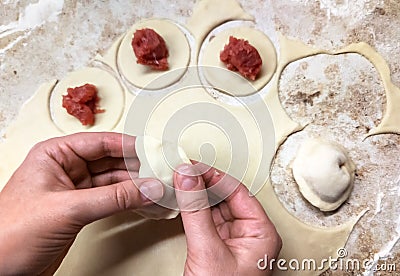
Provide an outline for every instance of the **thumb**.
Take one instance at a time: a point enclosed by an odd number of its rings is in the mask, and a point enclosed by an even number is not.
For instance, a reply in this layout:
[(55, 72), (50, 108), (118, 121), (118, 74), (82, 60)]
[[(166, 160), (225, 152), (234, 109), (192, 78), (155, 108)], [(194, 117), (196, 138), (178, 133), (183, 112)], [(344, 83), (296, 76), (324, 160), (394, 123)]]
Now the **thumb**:
[(177, 168), (177, 171), (174, 175), (174, 183), (177, 202), (180, 210), (187, 241), (188, 250), (192, 250), (196, 252), (200, 250), (210, 250), (211, 246), (215, 245), (219, 239), (209, 206), (207, 191), (202, 176), (197, 173), (192, 165), (185, 164)]
[(111, 185), (99, 187), (71, 191), (72, 195), (67, 199), (73, 202), (69, 205), (73, 207), (73, 217), (84, 225), (88, 224), (92, 222), (112, 215), (122, 211), (135, 209), (150, 205), (159, 200), (163, 197), (164, 191), (162, 183), (155, 179), (138, 178), (134, 180), (134, 183), (130, 180)]

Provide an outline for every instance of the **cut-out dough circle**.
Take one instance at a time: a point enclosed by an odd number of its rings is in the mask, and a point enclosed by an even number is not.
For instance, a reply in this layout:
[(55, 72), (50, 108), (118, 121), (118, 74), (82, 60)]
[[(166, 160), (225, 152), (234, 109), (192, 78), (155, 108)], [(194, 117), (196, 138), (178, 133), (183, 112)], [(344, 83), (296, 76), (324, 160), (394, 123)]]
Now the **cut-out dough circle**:
[[(207, 81), (211, 86), (216, 87), (221, 91), (236, 96), (245, 96), (253, 94), (262, 89), (271, 79), (276, 71), (277, 63), (277, 57), (275, 48), (268, 36), (262, 32), (256, 29), (248, 27), (238, 27), (225, 30), (215, 35), (204, 48), (198, 65), (203, 66), (219, 67), (227, 70), (227, 74), (213, 74), (205, 67), (204, 71), (204, 75)], [(228, 44), (230, 36), (246, 40), (257, 49), (263, 62), (261, 71), (255, 81), (250, 81), (242, 77), (238, 72), (228, 71), (225, 64), (220, 59), (220, 52), (224, 49), (224, 45)], [(240, 78), (232, 78), (232, 74), (240, 76)], [(250, 89), (248, 83), (250, 82), (254, 88)]]
[[(120, 73), (128, 82), (137, 87), (152, 90), (162, 89), (179, 81), (185, 73), (190, 60), (191, 52), (190, 46), (184, 33), (176, 24), (169, 20), (163, 19), (151, 19), (149, 20), (141, 21), (132, 26), (123, 39), (117, 53), (117, 62)], [(150, 28), (155, 30), (165, 41), (168, 48), (169, 54), (168, 60), (169, 64), (169, 70), (163, 71), (153, 70), (148, 66), (137, 64), (137, 59), (133, 51), (131, 44), (135, 31), (144, 28)], [(159, 78), (166, 73), (169, 73), (168, 78)]]
[[(106, 71), (98, 68), (84, 68), (69, 74), (57, 84), (52, 93), (50, 99), (50, 111), (53, 122), (55, 123), (60, 130), (67, 134), (85, 131), (111, 131), (118, 123), (124, 110), (125, 96), (123, 89), (118, 81), (113, 75)], [(67, 89), (84, 85), (87, 83), (92, 84), (96, 86), (98, 90), (98, 94), (100, 98), (99, 105), (100, 108), (106, 111), (103, 113), (99, 113), (95, 115), (95, 124), (92, 126), (83, 126), (78, 119), (67, 113), (66, 109), (62, 107), (62, 96), (67, 94)]]

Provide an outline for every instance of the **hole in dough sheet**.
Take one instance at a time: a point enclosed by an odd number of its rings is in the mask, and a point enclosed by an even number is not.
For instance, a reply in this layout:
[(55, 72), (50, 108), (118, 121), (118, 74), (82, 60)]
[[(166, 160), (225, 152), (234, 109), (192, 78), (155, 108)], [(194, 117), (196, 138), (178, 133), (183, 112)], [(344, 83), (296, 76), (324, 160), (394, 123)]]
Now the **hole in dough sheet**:
[[(183, 31), (183, 27), (170, 20), (164, 19), (148, 19), (134, 24), (126, 34), (123, 39), (118, 49), (117, 56), (117, 65), (119, 72), (125, 81), (138, 88), (144, 88), (150, 90), (158, 90), (169, 86), (179, 81), (185, 73), (191, 57), (191, 48), (187, 37), (188, 33)], [(153, 29), (162, 36), (165, 41), (169, 51), (168, 64), (169, 62), (169, 69), (165, 71), (161, 71), (153, 70), (149, 67), (138, 63), (131, 44), (133, 35), (137, 29), (149, 28)], [(168, 78), (162, 78), (164, 74), (168, 74)]]
[[(51, 94), (50, 98), (49, 107), (51, 117), (54, 123), (60, 130), (66, 134), (68, 134), (85, 131), (109, 131), (113, 130), (120, 120), (125, 106), (125, 93), (119, 81), (110, 73), (98, 68), (88, 67), (70, 73), (62, 80), (58, 82)], [(67, 113), (66, 109), (62, 107), (62, 96), (67, 94), (67, 89), (72, 88), (86, 84), (87, 83), (92, 84), (96, 86), (98, 90), (98, 94), (100, 98), (99, 104), (99, 108), (104, 109), (106, 112), (95, 114), (95, 124), (92, 126), (83, 126), (78, 119)]]
[[(199, 66), (205, 66), (200, 68), (201, 73), (204, 77), (206, 82), (213, 87), (216, 87), (219, 92), (226, 93), (235, 96), (248, 96), (256, 93), (265, 87), (270, 81), (275, 73), (277, 66), (277, 55), (274, 45), (266, 34), (251, 25), (233, 21), (225, 24), (217, 28), (208, 35), (201, 48), (199, 58)], [(238, 72), (231, 71), (226, 69), (226, 65), (220, 61), (220, 53), (228, 42), (230, 36), (247, 40), (258, 50), (263, 62), (262, 69), (255, 81), (250, 81), (241, 76)], [(223, 68), (226, 73), (214, 74), (214, 71), (206, 69), (209, 67)], [(232, 78), (232, 75), (240, 76)], [(251, 88), (248, 87), (251, 83)]]
[(331, 128), (341, 126), (340, 133), (344, 131), (350, 134), (366, 135), (368, 131), (380, 123), (386, 105), (386, 94), (378, 73), (373, 65), (366, 59), (358, 54), (345, 54), (334, 56), (322, 54), (302, 59), (289, 64), (282, 72), (279, 85), (279, 97), (284, 109), (293, 120), (303, 124), (311, 123), (327, 126)]
[[(363, 140), (370, 129), (379, 124), (383, 115), (386, 97), (384, 88), (375, 68), (368, 60), (357, 54), (344, 54), (339, 56), (319, 55), (310, 57), (291, 63), (286, 67), (281, 76), (279, 90), (279, 96), (283, 106), (292, 119), (303, 124), (309, 124), (304, 130), (289, 137), (278, 151), (274, 164), (271, 176), (275, 191), (286, 209), (301, 220), (313, 225), (328, 226), (341, 224), (354, 214), (359, 213), (371, 204), (370, 197), (374, 195), (381, 178), (386, 176), (379, 169), (379, 163), (376, 156), (384, 158), (382, 153), (376, 149), (376, 139)], [(350, 157), (356, 165), (356, 177), (353, 191), (349, 200), (342, 205), (336, 212), (329, 212), (323, 213), (311, 205), (302, 197), (292, 176), (291, 163), (295, 157), (299, 147), (304, 141), (311, 137), (315, 138), (319, 137), (337, 142), (342, 145), (348, 150)]]

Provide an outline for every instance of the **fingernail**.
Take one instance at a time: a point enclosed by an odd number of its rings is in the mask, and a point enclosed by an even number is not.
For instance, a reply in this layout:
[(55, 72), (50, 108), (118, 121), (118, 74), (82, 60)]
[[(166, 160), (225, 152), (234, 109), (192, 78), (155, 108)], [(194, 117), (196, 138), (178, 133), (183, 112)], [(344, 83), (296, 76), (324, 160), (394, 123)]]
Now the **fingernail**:
[(184, 190), (191, 190), (195, 188), (198, 183), (198, 178), (193, 176), (181, 176), (181, 178), (183, 178), (181, 182), (181, 188)]
[(139, 188), (143, 201), (156, 201), (160, 200), (163, 196), (163, 187), (161, 183), (157, 181), (145, 181)]
[(187, 175), (191, 175), (191, 171), (192, 171), (190, 167), (190, 165), (186, 164), (182, 164), (180, 165), (176, 168), (176, 172), (181, 175), (185, 176)]
[(180, 183), (180, 188), (183, 190), (191, 190), (195, 188), (198, 183), (198, 176), (196, 176), (196, 174), (194, 170), (191, 165), (185, 164), (181, 164), (177, 169), (177, 171), (180, 175), (181, 182)]

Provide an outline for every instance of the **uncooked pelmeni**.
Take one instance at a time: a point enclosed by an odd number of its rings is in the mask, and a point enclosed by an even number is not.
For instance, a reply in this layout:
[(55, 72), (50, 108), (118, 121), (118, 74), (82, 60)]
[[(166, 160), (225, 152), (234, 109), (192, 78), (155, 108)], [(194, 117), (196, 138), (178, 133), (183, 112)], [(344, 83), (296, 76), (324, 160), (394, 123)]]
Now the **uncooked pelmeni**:
[(323, 211), (332, 211), (338, 208), (342, 203), (348, 199), (353, 187), (355, 176), (355, 166), (344, 147), (336, 143), (319, 139), (310, 139), (302, 145), (292, 165), (293, 175), (303, 196), (313, 205)]
[(190, 161), (183, 150), (183, 149), (169, 142), (162, 141), (149, 136), (140, 136), (136, 138), (135, 147), (138, 158), (140, 162), (139, 178), (155, 178), (160, 180), (164, 185), (164, 195), (162, 199), (155, 204), (139, 209), (135, 210), (135, 212), (146, 218), (155, 219), (171, 219), (176, 217), (179, 213), (179, 209), (176, 201), (175, 192), (173, 186), (173, 181), (174, 169), (178, 166), (184, 163), (190, 164)]

